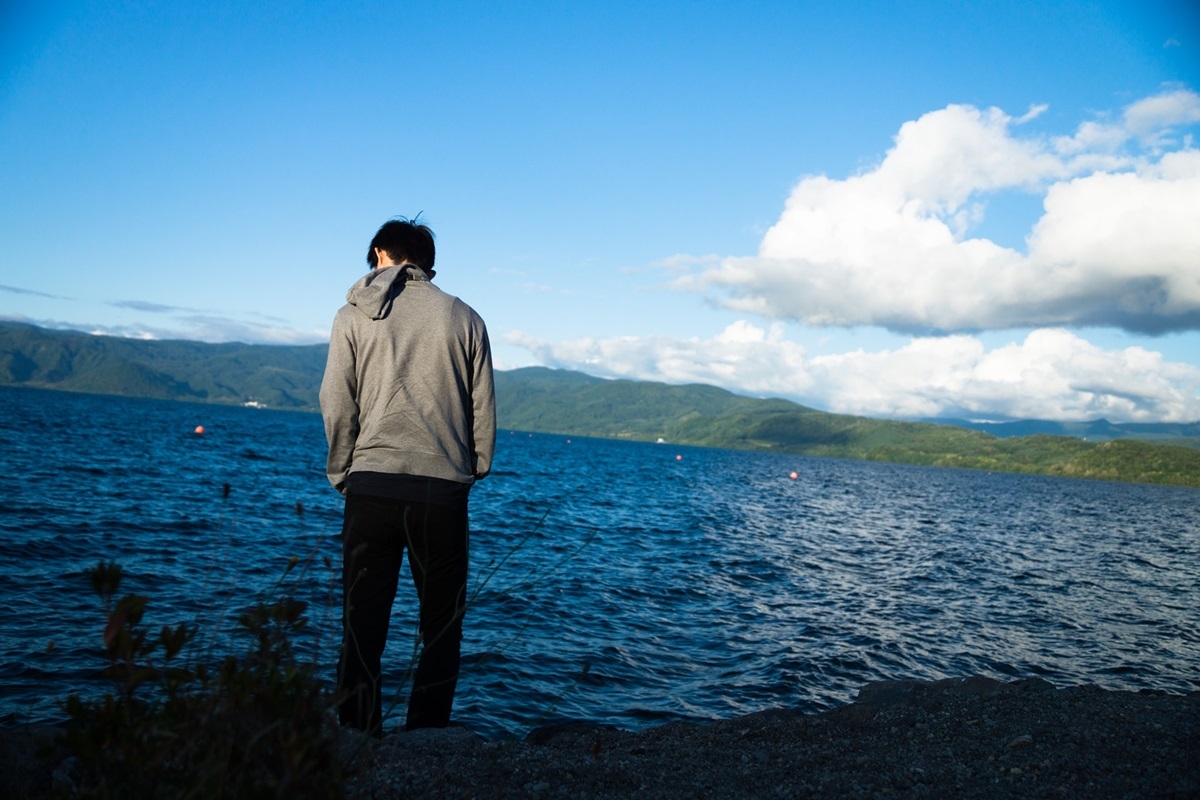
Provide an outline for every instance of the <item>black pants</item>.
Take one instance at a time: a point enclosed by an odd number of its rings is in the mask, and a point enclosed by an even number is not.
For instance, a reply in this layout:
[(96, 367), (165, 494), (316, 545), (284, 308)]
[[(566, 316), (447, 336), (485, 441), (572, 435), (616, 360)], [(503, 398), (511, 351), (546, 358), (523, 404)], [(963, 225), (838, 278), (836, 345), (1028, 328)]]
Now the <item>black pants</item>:
[(338, 681), (346, 694), (339, 710), (341, 723), (380, 735), (383, 705), (381, 662), (404, 553), (408, 550), (410, 571), (419, 602), (420, 631), (423, 647), (413, 676), (405, 729), (448, 725), (459, 669), (468, 562), (468, 504), (440, 505), (349, 494), (346, 500), (343, 533), (343, 562), (344, 631)]

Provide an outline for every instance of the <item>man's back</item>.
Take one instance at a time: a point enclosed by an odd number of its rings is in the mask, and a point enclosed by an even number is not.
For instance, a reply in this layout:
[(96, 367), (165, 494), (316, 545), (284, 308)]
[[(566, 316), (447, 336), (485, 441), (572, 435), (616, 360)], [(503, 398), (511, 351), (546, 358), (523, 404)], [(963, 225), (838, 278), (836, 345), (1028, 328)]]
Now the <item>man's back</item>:
[[(427, 476), (469, 484), (489, 471), (494, 447), (494, 399), (489, 341), (483, 321), (467, 304), (435, 287), (416, 267), (402, 266), (376, 270), (357, 282), (347, 294), (347, 304), (335, 316), (329, 360), (320, 396), (330, 442), (329, 479), (339, 489), (352, 462), (352, 470)], [(357, 428), (339, 436), (331, 422), (357, 415)]]

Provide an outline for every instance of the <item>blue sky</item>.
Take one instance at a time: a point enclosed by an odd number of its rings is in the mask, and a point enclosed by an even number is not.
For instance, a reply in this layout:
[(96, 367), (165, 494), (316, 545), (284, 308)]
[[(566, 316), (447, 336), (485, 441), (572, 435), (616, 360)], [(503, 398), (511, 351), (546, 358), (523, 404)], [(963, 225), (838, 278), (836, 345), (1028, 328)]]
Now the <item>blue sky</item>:
[(347, 287), (364, 272), (366, 243), (384, 219), (421, 212), (438, 235), (438, 283), (484, 315), (500, 368), (545, 364), (604, 376), (715, 384), (750, 394), (788, 397), (822, 409), (874, 416), (1194, 421), (1200, 418), (1200, 30), (1200, 14), (1186, 2), (956, 3), (281, 3), (51, 2), (4, 3), (0, 25), (0, 318), (123, 336), (282, 343), (322, 342)]

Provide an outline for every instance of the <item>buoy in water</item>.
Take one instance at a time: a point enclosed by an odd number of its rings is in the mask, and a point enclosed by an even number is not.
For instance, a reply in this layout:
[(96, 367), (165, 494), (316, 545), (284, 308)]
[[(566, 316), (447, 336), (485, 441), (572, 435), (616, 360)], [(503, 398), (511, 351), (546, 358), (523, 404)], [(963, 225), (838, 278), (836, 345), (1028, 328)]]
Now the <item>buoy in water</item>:
[(676, 459), (677, 461), (681, 461), (682, 459), (682, 455), (680, 454), (681, 455), (676, 455)]
[(204, 426), (200, 425), (201, 426), (196, 426), (194, 433), (198, 435), (201, 434), (205, 433), (205, 429)]
[(789, 474), (789, 478), (795, 480), (799, 477), (797, 472), (793, 471)]

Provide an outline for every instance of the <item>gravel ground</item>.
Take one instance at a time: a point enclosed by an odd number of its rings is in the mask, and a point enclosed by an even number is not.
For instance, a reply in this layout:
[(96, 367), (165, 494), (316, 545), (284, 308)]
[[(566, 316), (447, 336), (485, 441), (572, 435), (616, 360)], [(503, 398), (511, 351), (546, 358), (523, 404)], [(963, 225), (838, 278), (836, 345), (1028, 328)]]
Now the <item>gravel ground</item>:
[[(887, 682), (867, 685), (852, 704), (813, 715), (780, 709), (707, 724), (675, 723), (634, 733), (579, 723), (537, 729), (522, 741), (488, 742), (464, 728), (391, 734), (376, 742), (343, 730), (341, 746), (351, 772), (345, 788), (350, 798), (672, 798), (1200, 798), (1200, 691), (1185, 696), (1107, 691), (1092, 687), (1058, 689), (1039, 679), (1004, 684), (983, 677), (933, 682)], [(46, 730), (4, 731), (0, 746), (0, 797), (43, 796), (55, 765), (33, 760), (32, 741)]]
[(358, 773), (347, 785), (353, 798), (807, 798), (1001, 798), (1200, 798), (1200, 691), (1185, 696), (1104, 691), (1093, 686), (1060, 690), (1039, 679), (1006, 684), (975, 678), (932, 683), (892, 682), (867, 685), (853, 704), (817, 714), (775, 710), (708, 724), (677, 723), (634, 733), (579, 724), (538, 729), (521, 742), (487, 742), (461, 728), (390, 735), (358, 758)]

